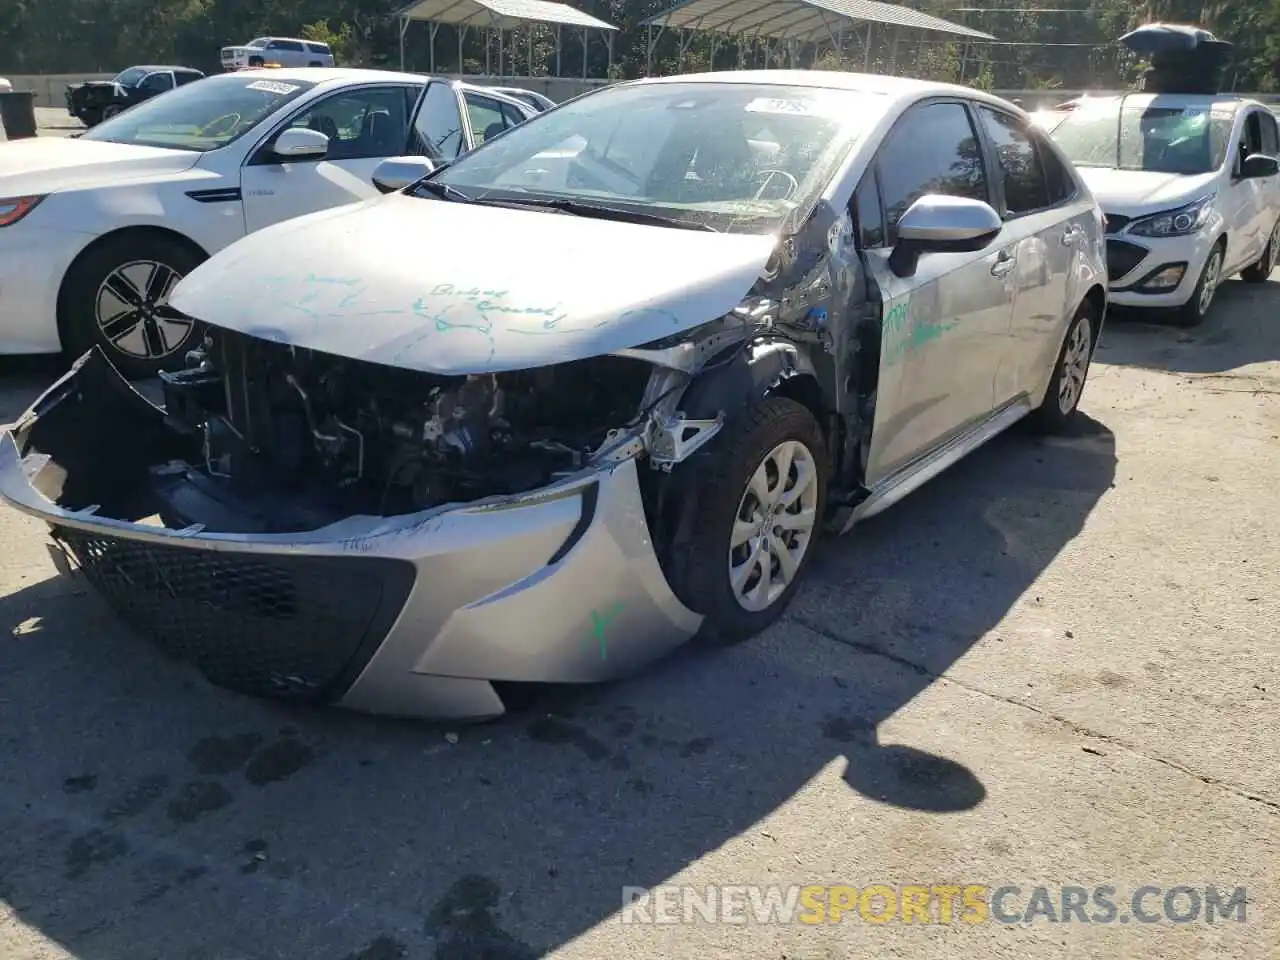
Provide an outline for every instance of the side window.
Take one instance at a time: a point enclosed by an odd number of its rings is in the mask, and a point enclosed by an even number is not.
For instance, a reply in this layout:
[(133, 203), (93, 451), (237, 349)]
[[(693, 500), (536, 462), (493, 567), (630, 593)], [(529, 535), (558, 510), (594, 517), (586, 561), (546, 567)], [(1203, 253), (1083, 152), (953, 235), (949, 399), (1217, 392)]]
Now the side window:
[(180, 72), (176, 74), (176, 83), (180, 86), (188, 84), (202, 78), (202, 75), (194, 72)]
[(854, 195), (854, 213), (860, 246), (865, 250), (884, 246), (885, 235), (883, 219), (883, 210), (873, 168), (866, 172)]
[(1008, 216), (1015, 216), (1051, 206), (1045, 173), (1029, 134), (1021, 122), (1012, 116), (979, 106), (978, 112), (985, 130), (994, 145), (1004, 189), (1005, 206)]
[(154, 93), (170, 90), (174, 87), (174, 78), (172, 74), (168, 73), (152, 73), (143, 79), (139, 85), (141, 89)]
[(460, 154), (463, 145), (462, 122), (456, 95), (451, 85), (445, 82), (432, 82), (427, 87), (427, 91), (414, 122), (414, 126), (420, 149), (428, 156), (436, 159), (453, 160)]
[(1070, 201), (1076, 196), (1078, 189), (1072, 175), (1052, 147), (1047, 137), (1039, 131), (1031, 130), (1031, 136), (1044, 169), (1050, 204), (1055, 205)]
[(1260, 113), (1262, 152), (1271, 156), (1277, 156), (1280, 152), (1280, 131), (1277, 126), (1277, 122), (1274, 116), (1268, 113)]
[(478, 145), (487, 139), (504, 131), (507, 127), (502, 111), (502, 104), (490, 98), (468, 92), (463, 95), (469, 117), (469, 122), (474, 142)]
[(273, 44), (272, 48), (292, 52), (304, 52), (304, 47), (302, 43), (297, 41), (283, 40), (278, 40)]
[(368, 159), (399, 155), (404, 150), (408, 129), (408, 108), (404, 89), (400, 87), (375, 87), (346, 92), (327, 97), (292, 121), (291, 126), (309, 128), (325, 134), (330, 140), (328, 160)]
[(989, 202), (988, 186), (981, 151), (966, 109), (958, 102), (942, 102), (912, 108), (893, 129), (882, 148), (877, 160), (888, 231), (884, 242), (890, 245), (896, 243), (896, 225), (909, 206), (921, 196), (932, 193), (963, 197)]
[(501, 110), (505, 124), (509, 127), (517, 125), (525, 120), (524, 116), (517, 108), (505, 103), (500, 104)]

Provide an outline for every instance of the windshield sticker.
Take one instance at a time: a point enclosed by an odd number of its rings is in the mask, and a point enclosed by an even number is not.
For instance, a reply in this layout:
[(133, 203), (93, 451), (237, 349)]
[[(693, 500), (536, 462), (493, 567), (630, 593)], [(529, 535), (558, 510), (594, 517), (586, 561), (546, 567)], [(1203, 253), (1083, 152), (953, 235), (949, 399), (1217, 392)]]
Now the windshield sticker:
[(276, 81), (264, 80), (260, 80), (249, 84), (246, 89), (266, 92), (281, 95), (287, 95), (300, 88), (296, 85)]
[[(801, 116), (834, 117), (838, 114), (838, 105), (818, 98), (791, 99), (775, 98), (757, 98), (743, 107), (746, 112), (762, 114)], [(849, 109), (845, 103), (845, 113)]]

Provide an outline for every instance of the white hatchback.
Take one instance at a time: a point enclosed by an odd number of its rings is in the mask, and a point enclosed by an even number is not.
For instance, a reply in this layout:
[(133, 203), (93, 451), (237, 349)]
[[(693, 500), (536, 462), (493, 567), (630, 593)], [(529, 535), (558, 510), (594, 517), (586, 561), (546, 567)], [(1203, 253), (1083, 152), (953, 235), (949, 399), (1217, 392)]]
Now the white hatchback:
[(1280, 248), (1280, 134), (1274, 114), (1262, 103), (1228, 95), (1164, 94), (1138, 93), (1117, 97), (1087, 98), (1052, 129), (1052, 137), (1074, 164), (1106, 215), (1110, 303), (1121, 306), (1171, 309), (1181, 324), (1192, 327), (1205, 319), (1220, 280), (1238, 274), (1250, 282), (1266, 282), (1275, 266)]

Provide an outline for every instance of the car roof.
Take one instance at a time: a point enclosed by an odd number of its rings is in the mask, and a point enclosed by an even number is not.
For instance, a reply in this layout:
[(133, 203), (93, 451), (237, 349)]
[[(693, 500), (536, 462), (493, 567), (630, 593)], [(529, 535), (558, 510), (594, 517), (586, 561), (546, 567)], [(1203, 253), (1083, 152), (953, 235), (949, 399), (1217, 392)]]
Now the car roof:
[(1193, 106), (1211, 107), (1233, 113), (1246, 105), (1266, 106), (1258, 101), (1228, 93), (1209, 94), (1181, 93), (1157, 93), (1137, 91), (1128, 93), (1105, 96), (1090, 96), (1082, 99), (1081, 106), (1093, 109), (1101, 105), (1118, 103), (1122, 100), (1130, 104), (1178, 107)]
[(398, 82), (421, 82), (425, 79), (423, 75), (404, 72), (372, 69), (332, 67), (295, 67), (291, 68), (250, 68), (215, 76), (242, 76), (246, 74), (257, 73), (274, 80), (285, 80), (306, 81), (318, 84), (327, 83)]
[(139, 64), (125, 69), (138, 69), (148, 71), (181, 71), (198, 73), (203, 72), (191, 67), (176, 65), (151, 65)]

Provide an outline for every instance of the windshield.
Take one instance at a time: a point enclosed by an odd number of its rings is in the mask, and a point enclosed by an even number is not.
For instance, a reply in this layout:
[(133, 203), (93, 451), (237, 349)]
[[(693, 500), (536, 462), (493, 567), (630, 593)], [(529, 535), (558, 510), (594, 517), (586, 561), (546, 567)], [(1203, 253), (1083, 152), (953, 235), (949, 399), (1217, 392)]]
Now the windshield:
[(148, 72), (140, 67), (132, 67), (123, 71), (113, 78), (113, 82), (125, 86), (131, 86), (136, 85)]
[(92, 128), (82, 135), (82, 139), (207, 152), (225, 146), (251, 130), (264, 119), (314, 86), (314, 82), (255, 79), (255, 74), (230, 74), (196, 81), (144, 102)]
[[(732, 83), (657, 83), (607, 88), (572, 101), (513, 128), (442, 170), (430, 182), (447, 185), (472, 199), (525, 200), (565, 200), (696, 223), (718, 230), (765, 233), (778, 229), (789, 218), (806, 216), (849, 150), (886, 109), (881, 94), (791, 86)], [(415, 195), (433, 195), (420, 187)]]
[(268, 42), (268, 38), (257, 38), (244, 45), (249, 48), (264, 48)]
[(1220, 168), (1226, 159), (1233, 121), (1231, 111), (1213, 109), (1208, 106), (1175, 106), (1153, 105), (1149, 100), (1131, 105), (1124, 99), (1077, 108), (1052, 130), (1052, 136), (1073, 163), (1078, 166), (1191, 175), (1207, 173)]

